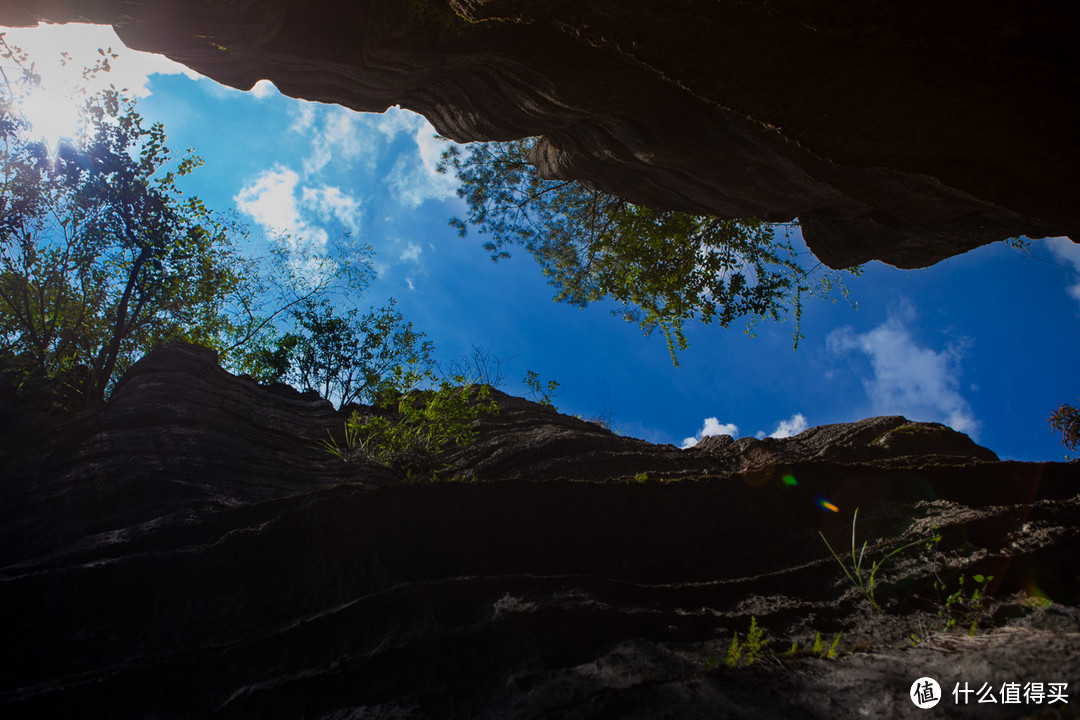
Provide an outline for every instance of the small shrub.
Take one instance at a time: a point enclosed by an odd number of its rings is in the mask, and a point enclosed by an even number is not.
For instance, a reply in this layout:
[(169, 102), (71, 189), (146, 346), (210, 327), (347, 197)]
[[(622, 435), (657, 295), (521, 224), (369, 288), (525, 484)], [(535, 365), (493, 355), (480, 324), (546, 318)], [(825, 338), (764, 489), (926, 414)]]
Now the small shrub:
[(833, 641), (829, 647), (824, 657), (828, 659), (834, 659), (837, 655), (839, 642), (842, 636), (842, 631), (838, 632)]
[[(987, 589), (994, 576), (973, 575), (971, 579), (977, 585), (969, 592), (965, 592), (965, 574), (960, 574), (957, 589), (946, 596), (942, 606), (938, 611), (938, 616), (947, 620), (941, 631), (947, 631), (959, 625), (967, 626), (969, 635), (974, 636), (980, 623), (987, 619), (989, 599), (987, 595)], [(947, 584), (939, 580), (934, 584), (938, 590), (944, 592)]]
[(739, 635), (737, 631), (733, 637), (725, 658), (725, 665), (731, 668), (737, 667), (742, 654), (742, 647), (739, 641)]
[(1080, 409), (1067, 404), (1062, 404), (1052, 413), (1048, 420), (1051, 429), (1062, 434), (1062, 444), (1072, 450), (1080, 450)]
[(788, 657), (812, 656), (824, 659), (833, 659), (837, 656), (839, 643), (843, 631), (837, 633), (830, 645), (826, 648), (825, 641), (820, 632), (816, 633), (815, 637), (810, 650), (799, 651), (797, 642), (793, 642), (791, 647), (784, 655)]
[(751, 624), (747, 636), (747, 640), (744, 647), (746, 651), (746, 661), (747, 665), (751, 665), (762, 657), (765, 646), (772, 642), (764, 638), (764, 631), (756, 624), (756, 617), (752, 617)]
[(354, 411), (345, 425), (344, 443), (340, 444), (332, 438), (322, 443), (325, 450), (344, 460), (365, 457), (403, 472), (406, 480), (441, 479), (438, 473), (440, 456), (449, 449), (468, 445), (476, 439), (475, 421), (483, 415), (498, 412), (497, 404), (490, 396), (491, 386), (468, 383), (459, 375), (452, 380), (442, 379), (435, 389), (402, 392), (387, 386), (378, 395), (375, 414), (363, 415)]
[(739, 632), (735, 633), (730, 644), (723, 663), (730, 668), (738, 667), (741, 661), (745, 660), (745, 665), (750, 666), (763, 657), (765, 649), (771, 640), (765, 638), (764, 630), (757, 625), (756, 617), (752, 616), (750, 625), (745, 642), (741, 642)]
[(541, 405), (545, 405), (554, 407), (552, 399), (557, 393), (557, 390), (560, 384), (554, 380), (550, 380), (545, 384), (539, 379), (539, 375), (535, 371), (527, 370), (526, 375), (523, 381), (528, 389), (527, 397)]

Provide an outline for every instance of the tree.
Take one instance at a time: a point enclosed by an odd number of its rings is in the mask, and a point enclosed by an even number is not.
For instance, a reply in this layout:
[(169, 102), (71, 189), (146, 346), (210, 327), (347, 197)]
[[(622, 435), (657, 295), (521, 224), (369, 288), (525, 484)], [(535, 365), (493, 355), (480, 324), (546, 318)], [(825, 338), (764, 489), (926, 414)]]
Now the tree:
[(253, 351), (249, 361), (249, 373), (261, 382), (288, 382), (304, 390), (316, 390), (325, 398), (337, 400), (339, 408), (363, 399), (373, 403), (388, 384), (409, 387), (432, 367), (433, 344), (396, 310), (394, 299), (380, 309), (373, 308), (359, 318), (356, 308), (340, 314), (323, 298), (306, 300), (290, 311), (294, 324), (293, 328)]
[[(20, 107), (41, 82), (33, 62), (0, 37), (0, 101), (0, 349), (15, 357), (26, 378), (52, 385), (69, 384), (68, 394), (89, 405), (101, 401), (124, 370), (146, 351), (170, 341), (183, 340), (218, 349), (223, 364), (240, 370), (258, 348), (267, 348), (281, 319), (296, 309), (314, 307), (336, 292), (359, 293), (371, 278), (370, 248), (343, 237), (328, 250), (314, 251), (299, 239), (277, 238), (269, 254), (255, 258), (240, 252), (247, 233), (244, 225), (210, 211), (198, 197), (183, 195), (176, 182), (203, 164), (192, 150), (174, 160), (160, 122), (147, 126), (133, 102), (114, 89), (82, 98), (82, 127), (77, 137), (51, 150), (34, 137)], [(84, 77), (108, 71), (111, 52), (102, 50), (99, 62), (84, 72)], [(384, 328), (374, 316), (366, 321), (373, 332)]]
[(40, 81), (22, 53), (0, 40), (0, 54), (14, 65), (20, 76), (11, 79), (4, 69), (0, 89), (0, 321), (0, 343), (7, 352), (19, 356), (29, 373), (41, 379), (68, 377), (78, 368), (82, 383), (71, 391), (89, 403), (100, 401), (118, 375), (145, 349), (174, 339), (214, 346), (235, 329), (224, 309), (224, 299), (244, 285), (244, 267), (236, 249), (237, 226), (212, 214), (197, 197), (184, 197), (175, 181), (198, 167), (202, 161), (190, 152), (174, 163), (161, 125), (147, 127), (132, 103), (113, 90), (84, 99), (82, 132), (74, 141), (60, 143), (55, 153), (31, 136), (28, 122), (20, 115), (20, 102)]
[(793, 311), (796, 320), (795, 341), (797, 346), (803, 294), (828, 292), (839, 276), (818, 266), (805, 270), (789, 240), (777, 238), (776, 226), (753, 219), (737, 220), (650, 209), (588, 187), (577, 181), (542, 179), (527, 159), (536, 138), (506, 142), (473, 143), (464, 154), (454, 145), (443, 152), (439, 172), (453, 171), (462, 184), (457, 193), (468, 203), (467, 218), (450, 220), (464, 238), (470, 224), (490, 238), (484, 245), (494, 261), (509, 257), (508, 247), (522, 245), (537, 261), (557, 292), (555, 300), (581, 306), (609, 297), (621, 304), (620, 314), (628, 321), (637, 322), (647, 335), (658, 328), (664, 335), (673, 361), (677, 365), (677, 351), (688, 347), (683, 328), (688, 319), (726, 327), (736, 319), (748, 319), (748, 327), (761, 317), (779, 320)]
[(1052, 413), (1048, 421), (1050, 426), (1053, 431), (1062, 433), (1062, 444), (1072, 450), (1080, 449), (1080, 411), (1077, 407), (1066, 404), (1062, 404)]

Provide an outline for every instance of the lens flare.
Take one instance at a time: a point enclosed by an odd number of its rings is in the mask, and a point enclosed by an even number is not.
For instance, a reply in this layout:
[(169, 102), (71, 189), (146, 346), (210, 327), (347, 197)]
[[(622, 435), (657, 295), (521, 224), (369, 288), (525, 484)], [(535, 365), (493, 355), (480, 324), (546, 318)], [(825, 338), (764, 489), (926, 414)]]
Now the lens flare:
[(791, 474), (785, 474), (782, 478), (783, 484), (788, 487), (793, 487), (798, 485), (797, 479)]
[(836, 505), (824, 498), (819, 498), (817, 503), (821, 508), (837, 513), (839, 512), (839, 509)]
[(37, 88), (22, 101), (22, 112), (32, 128), (32, 133), (40, 138), (54, 153), (60, 140), (64, 138), (72, 138), (77, 134), (79, 126), (78, 109), (71, 98), (62, 94), (48, 92), (41, 88)]

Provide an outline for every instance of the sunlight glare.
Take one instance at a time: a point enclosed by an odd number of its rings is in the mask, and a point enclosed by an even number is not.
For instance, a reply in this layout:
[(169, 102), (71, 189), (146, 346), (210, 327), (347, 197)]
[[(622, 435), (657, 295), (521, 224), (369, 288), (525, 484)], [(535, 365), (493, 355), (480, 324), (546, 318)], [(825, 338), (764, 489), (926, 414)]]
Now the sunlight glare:
[(79, 116), (75, 101), (68, 95), (48, 91), (44, 88), (36, 88), (22, 102), (22, 112), (31, 126), (31, 133), (41, 139), (54, 154), (60, 140), (73, 138), (79, 130)]

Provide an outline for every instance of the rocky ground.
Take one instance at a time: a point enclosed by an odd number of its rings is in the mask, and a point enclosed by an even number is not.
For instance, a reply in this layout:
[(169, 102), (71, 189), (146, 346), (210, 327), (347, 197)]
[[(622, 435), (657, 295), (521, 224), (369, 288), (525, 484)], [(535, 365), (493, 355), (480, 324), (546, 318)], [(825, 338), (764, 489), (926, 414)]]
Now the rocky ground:
[[(501, 412), (484, 420), (479, 441), (446, 459), (452, 482), (407, 484), (374, 462), (343, 463), (318, 447), (327, 431), (340, 432), (342, 418), (325, 401), (284, 388), (266, 388), (221, 370), (209, 351), (173, 345), (144, 359), (129, 372), (106, 409), (77, 417), (55, 415), (0, 385), (0, 608), (6, 629), (0, 671), (0, 712), (5, 717), (580, 718), (930, 717), (1080, 717), (1080, 473), (1076, 464), (1006, 463), (949, 428), (888, 417), (813, 429), (785, 440), (712, 438), (690, 451), (646, 443), (499, 393)], [(820, 534), (843, 556), (850, 552), (854, 508), (858, 542), (870, 541), (863, 569), (904, 543), (941, 536), (890, 557), (876, 575), (876, 609), (845, 577)], [(944, 697), (934, 710), (922, 711), (908, 699), (912, 683), (925, 675), (937, 679)], [(1012, 685), (1065, 693), (1069, 703), (1002, 697)], [(746, 635), (753, 621), (764, 633), (765, 648), (751, 665)], [(832, 659), (811, 650), (818, 632), (827, 646), (842, 632)], [(735, 632), (745, 647), (735, 668), (726, 663)], [(985, 683), (998, 703), (977, 702)], [(960, 705), (952, 690), (976, 690)]]

